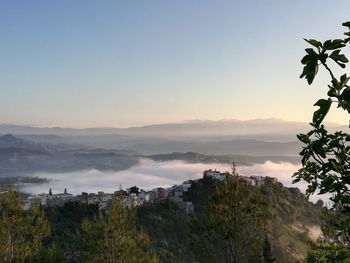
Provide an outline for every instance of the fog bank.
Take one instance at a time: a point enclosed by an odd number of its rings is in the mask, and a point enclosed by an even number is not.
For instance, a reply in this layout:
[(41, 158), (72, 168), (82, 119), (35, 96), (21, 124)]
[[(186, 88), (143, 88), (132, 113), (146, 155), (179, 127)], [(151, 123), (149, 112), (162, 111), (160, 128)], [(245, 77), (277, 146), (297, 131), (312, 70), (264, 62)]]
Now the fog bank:
[[(42, 178), (50, 179), (48, 182), (41, 184), (25, 185), (22, 190), (26, 192), (34, 194), (46, 192), (51, 188), (54, 193), (63, 192), (65, 187), (71, 194), (79, 194), (82, 192), (99, 192), (97, 191), (112, 192), (118, 190), (121, 184), (123, 189), (136, 185), (141, 188), (146, 189), (151, 189), (158, 186), (165, 187), (180, 183), (186, 180), (201, 178), (204, 170), (209, 169), (216, 169), (220, 171), (231, 171), (230, 164), (221, 164), (215, 163), (211, 164), (197, 163), (186, 163), (182, 161), (175, 161), (159, 162), (146, 159), (142, 159), (139, 165), (132, 167), (128, 170), (115, 172), (104, 172), (93, 170), (65, 173), (40, 173), (33, 175)], [(301, 166), (290, 163), (276, 163), (268, 161), (263, 164), (257, 164), (250, 166), (241, 166), (237, 167), (238, 173), (245, 176), (256, 175), (276, 177), (282, 183), (288, 187), (298, 187), (304, 192), (306, 188), (306, 183), (292, 184), (292, 175)], [(313, 196), (312, 200), (320, 199), (320, 196)], [(328, 197), (322, 199), (327, 200)]]

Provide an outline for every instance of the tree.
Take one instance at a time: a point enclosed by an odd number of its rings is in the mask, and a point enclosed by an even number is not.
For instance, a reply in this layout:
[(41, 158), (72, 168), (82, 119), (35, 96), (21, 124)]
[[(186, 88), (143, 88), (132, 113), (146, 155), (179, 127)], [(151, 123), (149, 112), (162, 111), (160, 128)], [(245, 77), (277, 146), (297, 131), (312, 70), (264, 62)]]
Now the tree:
[(82, 227), (83, 231), (82, 236), (82, 240), (84, 248), (83, 254), (86, 262), (127, 263), (147, 262), (152, 263), (158, 262), (157, 256), (152, 253), (148, 236), (142, 231), (137, 231), (135, 227), (135, 218), (133, 212), (121, 206), (118, 200), (113, 200), (107, 216), (102, 214), (93, 221), (85, 220)]
[(140, 190), (137, 186), (132, 186), (134, 187), (130, 187), (128, 190), (129, 194), (130, 193), (138, 194)]
[(310, 251), (306, 258), (305, 259), (305, 263), (330, 263), (328, 262), (337, 263), (345, 263), (349, 262), (350, 254), (349, 249), (345, 248), (340, 248), (336, 246), (332, 245), (324, 245), (315, 250)]
[(26, 262), (30, 260), (36, 256), (41, 248), (43, 239), (49, 235), (49, 226), (43, 213), (38, 207), (34, 206), (29, 211), (24, 211), (21, 197), (18, 192), (16, 192), (10, 189), (7, 192), (0, 195), (0, 261), (5, 263)]
[[(333, 212), (339, 212), (342, 216), (342, 223), (335, 226), (336, 235), (345, 241), (341, 244), (349, 248), (350, 234), (350, 134), (342, 131), (337, 131), (333, 133), (328, 132), (323, 122), (333, 104), (350, 114), (350, 87), (348, 84), (350, 77), (345, 73), (338, 73), (345, 69), (349, 61), (344, 53), (344, 49), (350, 45), (350, 21), (342, 24), (348, 29), (345, 34), (345, 38), (326, 40), (324, 43), (314, 39), (304, 39), (313, 47), (305, 49), (307, 54), (302, 58), (301, 62), (304, 66), (303, 71), (300, 77), (306, 79), (309, 85), (311, 85), (319, 71), (319, 67), (323, 67), (330, 77), (330, 81), (326, 97), (318, 100), (314, 105), (319, 108), (314, 112), (312, 121), (310, 124), (312, 128), (307, 134), (298, 134), (298, 138), (303, 144), (303, 148), (300, 154), (302, 157), (302, 168), (294, 174), (294, 183), (303, 180), (309, 184), (306, 193), (308, 196), (315, 193), (322, 194), (328, 193), (332, 194), (331, 200)], [(331, 63), (340, 66), (335, 70), (331, 68)], [(310, 262), (324, 262), (322, 261), (307, 261)], [(336, 77), (336, 72), (341, 76)]]
[(40, 253), (40, 260), (36, 262), (60, 262), (59, 260), (63, 255), (63, 260), (61, 262), (67, 262), (74, 263), (81, 262), (80, 253), (82, 245), (79, 233), (81, 230), (83, 220), (88, 219), (92, 220), (98, 213), (98, 205), (85, 204), (78, 202), (68, 202), (61, 206), (50, 206), (45, 208), (46, 217), (50, 225), (51, 231), (50, 237), (46, 240), (44, 249)]
[(300, 134), (296, 137), (304, 144), (301, 154), (303, 167), (294, 175), (294, 183), (303, 180), (309, 183), (308, 188), (306, 193), (309, 195), (315, 193), (318, 189), (320, 194), (329, 193), (333, 194), (332, 200), (335, 206), (342, 206), (345, 213), (350, 213), (350, 196), (350, 191), (349, 187), (350, 181), (350, 149), (349, 145), (350, 139), (350, 135), (341, 131), (330, 134), (322, 123), (330, 109), (332, 104), (336, 104), (338, 108), (341, 108), (350, 114), (350, 88), (347, 84), (350, 79), (345, 73), (338, 79), (329, 66), (329, 60), (332, 60), (342, 68), (345, 68), (348, 60), (341, 50), (350, 43), (350, 22), (342, 24), (349, 29), (349, 32), (345, 33), (348, 38), (342, 39), (327, 40), (323, 43), (313, 39), (305, 40), (315, 48), (306, 48), (306, 53), (301, 62), (305, 65), (300, 78), (306, 78), (311, 85), (318, 71), (319, 65), (321, 65), (327, 70), (330, 75), (331, 79), (326, 99), (319, 99), (314, 106), (320, 107), (314, 113), (311, 125), (313, 129), (306, 134)]
[(223, 182), (219, 184), (209, 200), (205, 217), (193, 219), (192, 228), (193, 229), (192, 242), (197, 253), (206, 262), (223, 262), (227, 263), (262, 262), (272, 262), (272, 258), (267, 245), (266, 240), (267, 223), (269, 218), (268, 213), (267, 204), (259, 192), (257, 187), (252, 185), (243, 178), (234, 173), (234, 175), (228, 175)]
[(58, 246), (60, 245), (53, 243), (55, 244), (53, 244), (49, 246), (43, 246), (36, 257), (31, 261), (28, 262), (33, 263), (46, 263), (48, 262), (53, 263), (57, 263), (72, 262), (71, 260), (69, 261), (68, 262), (64, 256), (64, 251)]

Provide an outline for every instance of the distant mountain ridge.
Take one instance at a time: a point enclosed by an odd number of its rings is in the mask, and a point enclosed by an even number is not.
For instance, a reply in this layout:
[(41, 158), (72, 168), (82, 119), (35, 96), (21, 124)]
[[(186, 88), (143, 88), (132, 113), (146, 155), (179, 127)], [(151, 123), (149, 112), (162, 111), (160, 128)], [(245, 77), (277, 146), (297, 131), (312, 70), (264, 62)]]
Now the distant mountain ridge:
[(193, 140), (183, 141), (179, 140), (175, 141), (161, 141), (158, 143), (152, 143), (145, 141), (146, 142), (132, 144), (127, 148), (143, 154), (165, 154), (171, 152), (194, 152), (209, 155), (225, 155), (234, 154), (243, 155), (270, 156), (272, 155), (297, 156), (301, 149), (301, 145), (298, 141), (286, 142), (268, 142), (251, 139), (235, 139), (233, 140), (215, 140), (204, 141)]
[(18, 138), (11, 134), (6, 134), (2, 136), (0, 136), (0, 149), (9, 148), (17, 148), (29, 150), (29, 149), (34, 150), (32, 149), (38, 150), (42, 150), (44, 149), (43, 145), (42, 145), (38, 143), (28, 141)]
[(147, 158), (157, 161), (170, 161), (177, 160), (184, 161), (190, 163), (224, 163), (228, 164), (234, 162), (238, 165), (244, 165), (261, 164), (267, 161), (277, 162), (288, 162), (296, 164), (300, 164), (300, 157), (296, 156), (262, 156), (240, 155), (211, 155), (213, 156), (200, 154), (193, 152), (184, 152), (186, 153), (178, 152), (174, 152), (169, 154), (159, 154), (144, 156)]
[[(296, 134), (309, 130), (308, 123), (296, 122), (291, 122), (275, 119), (257, 119), (248, 121), (232, 120), (210, 121), (190, 121), (179, 123), (160, 124), (119, 129), (120, 128), (100, 128), (78, 129), (56, 128), (43, 128), (24, 126), (4, 125), (0, 125), (0, 135), (6, 133), (10, 132), (20, 138), (29, 141), (41, 144), (53, 144), (78, 145), (88, 147), (108, 149), (123, 149), (146, 155), (149, 154), (166, 154), (170, 152), (195, 152), (208, 155), (221, 155), (234, 154), (238, 155), (295, 156), (300, 152), (301, 146), (297, 141)], [(342, 126), (329, 125), (333, 129), (342, 129)]]
[[(306, 131), (310, 128), (308, 123), (300, 122), (287, 121), (271, 118), (269, 119), (259, 119), (243, 121), (234, 119), (232, 120), (206, 121), (195, 120), (176, 123), (170, 123), (149, 125), (136, 127), (122, 128), (89, 128), (79, 129), (71, 128), (49, 127), (51, 128), (3, 124), (0, 125), (0, 134), (6, 134), (11, 133), (17, 135), (46, 135), (69, 136), (87, 136), (108, 135), (113, 134), (117, 135), (140, 136), (173, 137), (171, 138), (200, 137), (211, 137), (255, 135), (273, 134), (278, 135), (294, 135), (300, 132)], [(330, 124), (330, 129), (348, 129), (347, 127), (334, 124)]]
[[(96, 148), (71, 144), (66, 145), (54, 144), (37, 143), (18, 138), (10, 134), (0, 136), (0, 177), (6, 177), (27, 175), (39, 172), (64, 172), (95, 169), (102, 171), (118, 171), (127, 169), (138, 164), (141, 158), (145, 158), (157, 161), (166, 161), (179, 160), (191, 163), (230, 163), (234, 161), (239, 165), (251, 165), (257, 163), (263, 163), (267, 161), (298, 163), (300, 158), (293, 153), (299, 148), (298, 143), (283, 143), (265, 142), (250, 140), (240, 140), (228, 142), (201, 142), (200, 144), (185, 142), (177, 142), (165, 143), (160, 145), (152, 144), (140, 146), (134, 145), (134, 148), (140, 150), (140, 154), (135, 151), (132, 151), (133, 147), (125, 150), (109, 149)], [(188, 150), (184, 152), (180, 150), (194, 149), (201, 150), (200, 153)], [(175, 148), (181, 151), (171, 151)], [(221, 154), (221, 152), (228, 152), (228, 154)]]
[(139, 157), (135, 156), (131, 156), (129, 151), (117, 150), (110, 150), (98, 149), (84, 146), (74, 145), (59, 145), (39, 143), (32, 142), (18, 138), (10, 133), (0, 137), (0, 177), (26, 176), (34, 174), (38, 172), (52, 172), (57, 173), (73, 171), (88, 170), (94, 169), (102, 171), (117, 171), (127, 169), (138, 163)]
[[(111, 128), (72, 129), (60, 128), (43, 128), (13, 125), (0, 125), (0, 176), (6, 176), (38, 172), (64, 172), (91, 169), (116, 171), (126, 169), (138, 163), (140, 158), (149, 158), (156, 161), (179, 160), (190, 162), (228, 162), (235, 161), (242, 164), (262, 163), (267, 160), (279, 162), (283, 161), (297, 163), (299, 159), (298, 154), (303, 146), (297, 140), (295, 134), (308, 130), (308, 124), (299, 122), (289, 122), (276, 119), (259, 119), (247, 121), (233, 120), (209, 121), (191, 121), (180, 123), (161, 124), (127, 128), (123, 129)], [(330, 129), (346, 129), (341, 126), (329, 125)]]

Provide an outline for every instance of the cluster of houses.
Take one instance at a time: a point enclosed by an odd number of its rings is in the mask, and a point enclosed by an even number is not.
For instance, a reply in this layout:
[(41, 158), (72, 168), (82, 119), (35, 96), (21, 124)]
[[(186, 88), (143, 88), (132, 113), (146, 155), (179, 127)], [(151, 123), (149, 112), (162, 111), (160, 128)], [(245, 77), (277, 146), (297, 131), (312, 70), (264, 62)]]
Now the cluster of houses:
[[(193, 183), (200, 179), (195, 180), (189, 180), (177, 185), (167, 188), (160, 187), (147, 191), (134, 186), (125, 190), (121, 188), (113, 193), (97, 192), (99, 193), (88, 193), (84, 192), (79, 195), (71, 195), (65, 188), (63, 193), (53, 194), (50, 188), (49, 193), (46, 193), (39, 194), (27, 197), (24, 201), (25, 208), (28, 209), (34, 204), (46, 207), (51, 206), (62, 206), (68, 202), (77, 202), (94, 205), (98, 205), (99, 209), (102, 210), (108, 209), (108, 206), (113, 199), (117, 199), (125, 207), (131, 209), (131, 208), (149, 203), (158, 202), (167, 199), (178, 205), (178, 207), (186, 213), (190, 213), (194, 211), (193, 203), (184, 200), (184, 194), (191, 187)], [(254, 176), (246, 177), (242, 176), (242, 178), (253, 185), (259, 186), (267, 180), (277, 182), (277, 178), (258, 176)], [(203, 173), (203, 179), (208, 178), (216, 180), (223, 181), (229, 173), (224, 173), (214, 170), (205, 170)]]
[(108, 206), (113, 199), (118, 199), (123, 206), (130, 209), (133, 207), (142, 205), (149, 203), (158, 202), (167, 199), (177, 204), (184, 212), (189, 213), (194, 211), (192, 202), (185, 202), (183, 199), (183, 193), (187, 191), (192, 185), (191, 181), (187, 181), (179, 185), (175, 185), (169, 188), (158, 187), (148, 191), (139, 188), (134, 186), (125, 190), (121, 189), (121, 188), (113, 193), (97, 192), (99, 193), (88, 193), (84, 192), (79, 195), (72, 195), (65, 189), (63, 193), (53, 194), (50, 188), (49, 193), (43, 193), (35, 195), (29, 196), (24, 200), (24, 205), (25, 209), (29, 209), (33, 205), (39, 205), (44, 207), (61, 206), (68, 202), (77, 202), (92, 205), (98, 205), (99, 209), (102, 210), (108, 209)]
[[(251, 176), (240, 176), (240, 178), (251, 184), (255, 186), (259, 186), (263, 184), (267, 181), (274, 182), (274, 183), (278, 182), (277, 178), (273, 177), (265, 176), (261, 176), (253, 175)], [(223, 173), (219, 171), (208, 169), (210, 170), (205, 170), (203, 173), (203, 178), (209, 178), (217, 180), (222, 181), (226, 178), (226, 176), (230, 175), (230, 173), (226, 172)]]

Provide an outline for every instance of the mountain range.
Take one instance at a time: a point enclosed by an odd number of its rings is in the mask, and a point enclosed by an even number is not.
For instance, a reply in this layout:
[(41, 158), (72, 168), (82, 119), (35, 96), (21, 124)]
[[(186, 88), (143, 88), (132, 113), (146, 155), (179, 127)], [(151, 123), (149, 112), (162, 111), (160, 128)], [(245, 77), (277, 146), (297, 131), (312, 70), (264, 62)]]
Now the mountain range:
[[(279, 137), (282, 139), (291, 138), (295, 139), (295, 134), (309, 130), (309, 123), (286, 121), (273, 118), (269, 119), (259, 119), (243, 121), (234, 119), (214, 121), (204, 120), (185, 121), (178, 123), (171, 123), (159, 124), (125, 128), (86, 128), (82, 129), (53, 127), (39, 127), (19, 125), (5, 124), (0, 124), (0, 134), (5, 134), (9, 133), (17, 135), (46, 135), (69, 136), (86, 136), (109, 135), (121, 135), (146, 137), (179, 138), (209, 138), (214, 139), (218, 137), (241, 137), (245, 138), (257, 135), (271, 139)], [(330, 123), (327, 125), (332, 129), (348, 129), (348, 127)]]
[[(193, 152), (180, 152), (149, 154), (144, 154), (128, 149), (108, 149), (96, 148), (89, 146), (70, 144), (57, 144), (39, 143), (22, 139), (10, 134), (0, 136), (0, 177), (24, 176), (42, 172), (62, 173), (72, 171), (89, 170), (93, 169), (103, 171), (116, 171), (125, 170), (139, 163), (141, 159), (150, 159), (156, 161), (169, 161), (178, 160), (190, 163), (230, 163), (233, 161), (240, 165), (249, 165), (257, 163), (263, 163), (268, 160), (276, 162), (288, 162), (297, 163), (300, 157), (283, 154), (268, 155), (248, 154), (244, 154), (251, 152), (263, 153), (264, 147), (271, 148), (269, 152), (277, 152), (286, 153), (283, 148), (291, 147), (290, 143), (281, 143), (250, 141), (232, 141), (236, 146), (235, 152), (242, 152), (242, 154), (228, 154), (224, 155), (204, 154)], [(189, 147), (190, 149), (195, 146), (191, 144), (184, 145), (176, 143), (177, 148), (182, 145), (184, 148)], [(169, 149), (173, 148), (169, 145)]]
[[(303, 146), (296, 139), (296, 134), (308, 130), (308, 124), (299, 122), (289, 122), (276, 119), (263, 119), (247, 121), (232, 120), (212, 121), (189, 121), (180, 123), (153, 125), (121, 129), (117, 128), (96, 128), (84, 129), (46, 128), (12, 125), (0, 125), (0, 176), (9, 176), (40, 172), (62, 172), (95, 169), (103, 171), (115, 171), (127, 169), (138, 164), (141, 158), (147, 158), (156, 161), (163, 161), (180, 160), (193, 163), (198, 162), (208, 163), (212, 162), (226, 163), (235, 162), (248, 165), (256, 163), (262, 163), (268, 160), (278, 162), (284, 161), (295, 163), (299, 162), (298, 154)], [(337, 130), (349, 129), (338, 125), (330, 124), (330, 129)]]
[[(118, 149), (123, 149), (143, 154), (165, 154), (173, 152), (195, 152), (208, 155), (225, 155), (229, 154), (248, 155), (277, 155), (296, 156), (300, 150), (301, 145), (297, 142), (296, 134), (309, 130), (309, 124), (301, 122), (290, 122), (277, 119), (258, 119), (248, 121), (232, 120), (210, 121), (188, 121), (180, 123), (174, 123), (125, 128), (90, 128), (84, 129), (62, 128), (49, 128), (13, 125), (0, 125), (0, 135), (10, 133), (21, 139), (38, 143), (61, 145), (77, 145), (84, 147), (102, 148), (111, 150)], [(333, 124), (328, 124), (330, 130), (344, 130), (349, 128)]]

